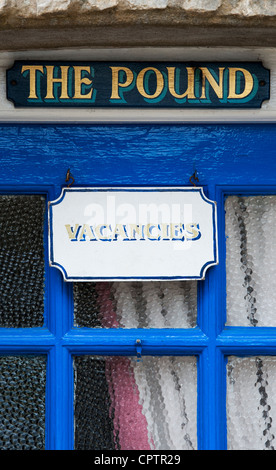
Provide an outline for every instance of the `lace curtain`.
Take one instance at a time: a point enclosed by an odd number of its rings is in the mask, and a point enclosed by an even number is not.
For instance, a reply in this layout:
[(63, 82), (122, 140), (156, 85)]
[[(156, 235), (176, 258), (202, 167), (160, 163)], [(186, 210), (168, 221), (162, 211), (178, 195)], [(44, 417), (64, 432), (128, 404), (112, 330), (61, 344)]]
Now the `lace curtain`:
[(136, 358), (120, 357), (79, 356), (74, 358), (75, 380), (75, 449), (98, 450), (193, 450), (197, 447), (197, 370), (196, 357), (155, 357), (145, 356), (138, 363)]

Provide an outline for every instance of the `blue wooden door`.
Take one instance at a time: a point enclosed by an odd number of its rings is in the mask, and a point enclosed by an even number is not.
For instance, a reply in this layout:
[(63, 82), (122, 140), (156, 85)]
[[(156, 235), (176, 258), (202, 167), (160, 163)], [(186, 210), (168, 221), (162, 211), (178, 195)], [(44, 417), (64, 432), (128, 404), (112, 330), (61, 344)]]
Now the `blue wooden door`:
[[(1, 271), (2, 296), (8, 295), (11, 301), (2, 305), (0, 336), (1, 355), (6, 376), (13, 366), (5, 359), (22, 357), (34, 360), (18, 369), (17, 378), (21, 370), (34, 367), (39, 377), (45, 377), (39, 382), (45, 397), (45, 406), (42, 411), (42, 441), (38, 445), (47, 449), (73, 449), (77, 447), (74, 429), (76, 406), (75, 399), (77, 358), (91, 356), (99, 357), (137, 357), (137, 338), (142, 343), (142, 357), (194, 357), (197, 365), (197, 385), (196, 406), (189, 411), (196, 420), (196, 443), (192, 446), (201, 449), (227, 449), (227, 367), (228, 357), (247, 357), (274, 356), (276, 352), (275, 327), (267, 321), (261, 329), (257, 324), (241, 325), (227, 322), (226, 279), (226, 259), (227, 251), (225, 221), (225, 200), (229, 197), (241, 198), (274, 195), (276, 187), (276, 138), (275, 125), (248, 124), (172, 125), (145, 124), (137, 125), (100, 125), (14, 124), (0, 126), (1, 195), (3, 211), (1, 232), (3, 240), (12, 239), (17, 245), (31, 239), (38, 229), (33, 217), (41, 226), (42, 245), (44, 270), (41, 282), (37, 284), (38, 270), (30, 282), (30, 292), (23, 295), (29, 271), (16, 271), (8, 278), (8, 267)], [(196, 321), (191, 327), (169, 325), (165, 328), (122, 327), (100, 328), (76, 324), (74, 309), (74, 285), (63, 281), (61, 273), (48, 265), (47, 201), (57, 199), (64, 185), (69, 167), (77, 186), (191, 186), (190, 178), (197, 169), (200, 185), (211, 200), (217, 200), (219, 245), (219, 265), (208, 270), (206, 279), (197, 283)], [(16, 320), (16, 312), (25, 308), (27, 300), (21, 308), (17, 306), (24, 296), (28, 297), (42, 289), (44, 301), (31, 310), (30, 320)], [(16, 216), (19, 228), (16, 233), (11, 221), (11, 229), (4, 223), (11, 206), (6, 205), (11, 200), (6, 196), (21, 196), (20, 201), (14, 200), (20, 214)], [(28, 201), (25, 196), (37, 196), (44, 206), (32, 215), (22, 212)], [(3, 449), (8, 439), (8, 447), (13, 445), (3, 426)], [(33, 253), (27, 264), (30, 270), (36, 258)], [(25, 443), (18, 438), (14, 446), (24, 448)], [(11, 282), (17, 284), (17, 291), (9, 290)], [(8, 386), (4, 379), (4, 398)], [(33, 321), (32, 315), (38, 315), (38, 320)], [(256, 231), (260, 228), (256, 217)], [(240, 211), (242, 202), (238, 199)], [(9, 266), (15, 262), (13, 257)]]

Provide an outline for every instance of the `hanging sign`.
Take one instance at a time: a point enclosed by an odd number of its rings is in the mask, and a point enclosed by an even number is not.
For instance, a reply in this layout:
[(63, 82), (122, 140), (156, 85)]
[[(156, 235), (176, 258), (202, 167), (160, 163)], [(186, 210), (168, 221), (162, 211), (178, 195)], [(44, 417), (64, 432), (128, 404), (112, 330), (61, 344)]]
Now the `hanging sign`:
[(216, 216), (216, 204), (205, 196), (202, 187), (134, 188), (77, 188), (64, 188), (59, 198), (49, 203), (49, 223), (50, 265), (61, 270), (66, 281), (151, 280), (195, 279), (203, 279), (208, 268), (218, 263)]
[(148, 108), (260, 108), (263, 101), (269, 99), (270, 87), (270, 72), (259, 62), (111, 62), (66, 62), (44, 61), (15, 61), (13, 67), (7, 71), (7, 98), (13, 102), (15, 107), (52, 107), (127, 108), (131, 107)]

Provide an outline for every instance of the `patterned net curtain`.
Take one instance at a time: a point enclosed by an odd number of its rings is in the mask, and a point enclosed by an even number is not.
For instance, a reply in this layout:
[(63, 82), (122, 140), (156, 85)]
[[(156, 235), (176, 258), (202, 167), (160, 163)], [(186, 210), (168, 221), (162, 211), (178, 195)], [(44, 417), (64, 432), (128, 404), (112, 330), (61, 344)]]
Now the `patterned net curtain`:
[(99, 283), (74, 283), (74, 301), (75, 325), (80, 327), (119, 328), (191, 328), (196, 326), (197, 318), (197, 283), (193, 281), (180, 282), (129, 282)]
[(189, 357), (153, 357), (145, 356), (139, 363), (135, 358), (121, 357), (106, 357), (80, 356), (74, 358), (75, 382), (75, 449), (80, 450), (182, 450), (192, 450), (197, 448), (197, 358)]
[[(44, 295), (45, 273), (44, 240), (45, 198), (37, 195), (0, 195), (0, 328), (21, 328), (42, 327), (44, 323)], [(43, 450), (45, 446), (45, 412), (46, 390), (46, 356), (12, 356), (0, 355), (0, 450)]]
[(44, 291), (45, 277), (44, 240), (45, 198), (37, 195), (0, 195), (0, 327), (8, 327), (12, 328), (42, 327), (44, 323)]
[(262, 356), (246, 358), (229, 357), (227, 368), (227, 432), (228, 450), (276, 450), (276, 400), (275, 396), (276, 372), (276, 357), (269, 357)]
[[(226, 245), (227, 251), (226, 264), (227, 286), (227, 325), (233, 326), (262, 327), (276, 327), (276, 250), (274, 236), (276, 225), (276, 196), (256, 196), (244, 197), (232, 196), (227, 198), (225, 205), (226, 219)], [(274, 450), (276, 446), (275, 438), (276, 432), (276, 403), (274, 390), (276, 383), (276, 357), (272, 356), (248, 357), (236, 357), (232, 356), (228, 358), (227, 373), (227, 431), (228, 449), (241, 450)]]
[[(144, 357), (140, 363), (136, 359), (125, 357), (103, 357), (82, 356), (74, 358), (75, 382), (75, 449), (159, 450), (179, 449), (192, 450), (197, 447), (197, 362), (195, 357)], [(197, 316), (197, 282), (129, 282), (99, 283), (74, 283), (75, 325), (79, 327), (102, 328), (191, 328), (196, 326)]]
[(232, 196), (227, 198), (225, 206), (226, 214), (226, 238), (227, 256), (226, 261), (227, 289), (227, 325), (236, 326), (276, 326), (275, 306), (276, 302), (276, 254), (274, 238), (276, 227), (276, 196), (262, 196), (242, 197)]
[(0, 450), (45, 450), (45, 435), (46, 367), (46, 357), (42, 356), (0, 356)]

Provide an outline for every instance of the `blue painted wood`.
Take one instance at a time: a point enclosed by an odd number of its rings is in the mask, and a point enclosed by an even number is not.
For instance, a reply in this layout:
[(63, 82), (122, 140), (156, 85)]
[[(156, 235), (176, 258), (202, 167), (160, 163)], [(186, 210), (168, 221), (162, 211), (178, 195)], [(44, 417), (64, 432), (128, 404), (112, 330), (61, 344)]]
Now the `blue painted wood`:
[[(138, 338), (142, 340), (142, 354), (196, 355), (198, 359), (198, 445), (200, 449), (226, 449), (226, 365), (227, 355), (276, 354), (276, 333), (274, 328), (258, 328), (224, 327), (226, 316), (224, 198), (226, 194), (276, 194), (276, 128), (275, 124), (205, 125), (49, 125), (41, 124), (23, 125), (0, 125), (1, 193), (42, 193), (52, 200), (59, 196), (69, 167), (78, 186), (139, 185), (145, 186), (188, 185), (190, 177), (196, 169), (207, 196), (218, 202), (219, 265), (208, 270), (205, 281), (198, 282), (198, 327), (191, 330), (94, 330), (73, 328), (72, 285), (64, 283), (60, 271), (46, 267), (46, 318), (45, 327), (40, 329), (0, 329), (0, 354), (35, 353), (48, 355), (47, 412), (47, 430), (46, 441), (48, 449), (74, 449), (73, 424), (73, 381), (72, 358), (74, 354), (105, 354), (136, 355), (135, 343)], [(45, 238), (48, 229), (45, 224)]]
[(1, 184), (32, 185), (55, 185), (56, 196), (60, 195), (60, 187), (65, 184), (66, 173), (69, 166), (78, 186), (97, 185), (182, 185), (189, 184), (189, 179), (196, 167), (201, 185), (219, 184), (240, 185), (262, 185), (275, 184), (276, 156), (276, 137), (274, 124), (254, 125), (184, 125), (133, 125), (95, 126), (51, 125), (0, 126), (0, 142)]

